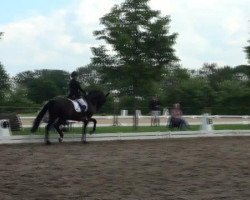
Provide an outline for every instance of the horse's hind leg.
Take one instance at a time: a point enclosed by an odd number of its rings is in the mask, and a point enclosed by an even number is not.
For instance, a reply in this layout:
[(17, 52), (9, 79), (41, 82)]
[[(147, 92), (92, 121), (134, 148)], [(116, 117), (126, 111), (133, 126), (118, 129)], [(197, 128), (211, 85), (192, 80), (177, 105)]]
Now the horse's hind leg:
[(45, 128), (45, 139), (44, 137), (45, 144), (50, 145), (51, 143), (49, 139), (49, 131), (53, 124), (55, 120), (56, 119), (49, 119), (49, 121)]
[(55, 123), (54, 126), (57, 132), (59, 133), (60, 137), (58, 139), (59, 142), (61, 143), (63, 140), (64, 135), (62, 130), (60, 129), (60, 125), (61, 125), (65, 122), (62, 120), (57, 120), (59, 121)]
[(49, 131), (51, 127), (52, 124), (54, 124), (49, 122), (46, 126), (45, 129), (45, 136), (44, 140), (45, 144), (50, 145), (51, 143), (49, 139)]

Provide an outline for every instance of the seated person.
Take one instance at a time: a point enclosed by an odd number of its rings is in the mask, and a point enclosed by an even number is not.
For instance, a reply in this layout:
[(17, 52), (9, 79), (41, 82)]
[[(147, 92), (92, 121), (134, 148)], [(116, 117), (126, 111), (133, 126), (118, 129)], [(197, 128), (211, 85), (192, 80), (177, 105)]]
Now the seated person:
[(184, 129), (182, 128), (187, 128), (188, 126), (187, 122), (182, 118), (182, 111), (180, 107), (180, 105), (181, 104), (178, 103), (174, 104), (172, 109), (171, 110), (171, 116), (169, 122), (169, 128), (171, 129), (176, 127), (177, 128)]

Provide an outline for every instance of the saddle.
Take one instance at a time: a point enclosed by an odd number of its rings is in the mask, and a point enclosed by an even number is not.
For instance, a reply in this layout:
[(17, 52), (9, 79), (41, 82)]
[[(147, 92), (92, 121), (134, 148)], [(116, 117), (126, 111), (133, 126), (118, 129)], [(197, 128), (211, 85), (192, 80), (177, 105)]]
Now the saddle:
[[(79, 104), (81, 103), (77, 100), (73, 100), (69, 99), (72, 103), (76, 112), (81, 112), (81, 108)], [(88, 109), (88, 105), (86, 101), (87, 100), (81, 99), (82, 104), (86, 106), (86, 108), (85, 113)]]

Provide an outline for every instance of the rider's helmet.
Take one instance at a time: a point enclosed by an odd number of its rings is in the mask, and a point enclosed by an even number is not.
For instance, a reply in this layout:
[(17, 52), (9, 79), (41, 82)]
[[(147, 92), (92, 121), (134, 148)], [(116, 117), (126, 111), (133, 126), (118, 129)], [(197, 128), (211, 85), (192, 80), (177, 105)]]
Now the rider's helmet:
[(75, 71), (73, 71), (70, 76), (72, 77), (70, 78), (74, 78), (78, 76), (78, 73)]

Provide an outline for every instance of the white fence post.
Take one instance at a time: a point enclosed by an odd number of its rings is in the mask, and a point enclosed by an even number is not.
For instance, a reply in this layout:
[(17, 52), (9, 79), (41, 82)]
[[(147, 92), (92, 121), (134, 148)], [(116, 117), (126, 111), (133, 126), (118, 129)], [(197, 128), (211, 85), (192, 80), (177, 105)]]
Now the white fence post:
[(168, 116), (169, 116), (169, 109), (168, 108), (164, 108), (163, 110), (163, 114), (161, 115)]
[(121, 116), (127, 116), (128, 114), (128, 110), (121, 110)]
[(203, 133), (212, 133), (213, 129), (213, 123), (211, 115), (207, 113), (204, 113), (202, 117), (202, 119), (201, 130), (205, 132)]
[(142, 116), (141, 111), (142, 110), (136, 110), (136, 115), (137, 117), (141, 117)]

